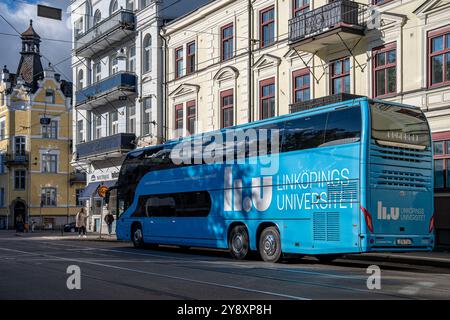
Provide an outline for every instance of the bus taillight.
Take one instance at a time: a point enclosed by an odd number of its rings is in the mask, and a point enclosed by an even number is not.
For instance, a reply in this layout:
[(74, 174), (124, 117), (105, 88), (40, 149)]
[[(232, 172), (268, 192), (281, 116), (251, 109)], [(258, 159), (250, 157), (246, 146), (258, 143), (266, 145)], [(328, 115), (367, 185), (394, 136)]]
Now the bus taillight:
[(367, 226), (370, 232), (372, 232), (374, 231), (373, 226), (372, 218), (369, 212), (362, 206), (361, 205), (361, 209), (364, 214), (365, 219), (366, 223)]
[(429, 233), (431, 233), (433, 231), (434, 227), (434, 214), (433, 214), (430, 220), (429, 229)]

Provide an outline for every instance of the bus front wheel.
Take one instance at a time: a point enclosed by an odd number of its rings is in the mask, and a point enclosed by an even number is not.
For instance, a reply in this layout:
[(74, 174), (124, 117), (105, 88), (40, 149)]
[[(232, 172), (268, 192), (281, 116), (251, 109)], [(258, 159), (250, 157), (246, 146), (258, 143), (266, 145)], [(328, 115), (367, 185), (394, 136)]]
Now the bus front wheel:
[(134, 247), (138, 248), (142, 248), (144, 245), (143, 235), (142, 228), (140, 224), (137, 224), (133, 226), (132, 233), (132, 240)]
[(262, 231), (261, 235), (259, 239), (259, 252), (262, 259), (266, 262), (276, 263), (280, 260), (282, 256), (281, 245), (280, 233), (276, 227), (268, 227)]
[(249, 251), (249, 237), (246, 229), (243, 225), (238, 225), (233, 228), (230, 234), (229, 239), (229, 246), (230, 252), (233, 258), (241, 260), (245, 259)]

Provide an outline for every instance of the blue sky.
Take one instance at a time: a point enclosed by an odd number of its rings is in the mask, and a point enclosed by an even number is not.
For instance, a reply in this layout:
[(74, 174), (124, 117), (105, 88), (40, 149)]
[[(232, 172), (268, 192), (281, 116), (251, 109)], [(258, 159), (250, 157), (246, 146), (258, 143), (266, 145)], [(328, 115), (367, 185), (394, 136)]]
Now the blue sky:
[[(54, 64), (61, 63), (56, 66), (64, 79), (71, 80), (71, 61), (69, 58), (71, 54), (71, 35), (70, 18), (67, 10), (70, 0), (0, 0), (0, 13), (20, 32), (25, 31), (28, 27), (30, 19), (33, 19), (33, 26), (36, 31), (42, 38), (41, 48), (41, 52), (44, 57), (41, 59), (44, 66), (48, 65), (49, 60)], [(20, 59), (21, 40), (17, 33), (0, 17), (0, 66), (7, 65), (10, 72), (15, 73)], [(63, 9), (63, 21), (59, 21), (37, 17), (37, 8), (36, 4), (42, 4), (57, 7)], [(53, 41), (49, 39), (58, 40), (70, 41), (68, 42)]]

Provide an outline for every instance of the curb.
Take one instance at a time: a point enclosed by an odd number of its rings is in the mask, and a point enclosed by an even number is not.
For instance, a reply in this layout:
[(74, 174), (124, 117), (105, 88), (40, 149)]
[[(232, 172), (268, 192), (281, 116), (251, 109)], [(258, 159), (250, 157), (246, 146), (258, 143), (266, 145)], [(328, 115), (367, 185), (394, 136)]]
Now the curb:
[(403, 256), (395, 254), (362, 254), (360, 255), (353, 255), (344, 257), (347, 260), (370, 261), (391, 262), (415, 265), (426, 266), (431, 266), (441, 268), (450, 268), (450, 259), (445, 259), (429, 257), (419, 257)]

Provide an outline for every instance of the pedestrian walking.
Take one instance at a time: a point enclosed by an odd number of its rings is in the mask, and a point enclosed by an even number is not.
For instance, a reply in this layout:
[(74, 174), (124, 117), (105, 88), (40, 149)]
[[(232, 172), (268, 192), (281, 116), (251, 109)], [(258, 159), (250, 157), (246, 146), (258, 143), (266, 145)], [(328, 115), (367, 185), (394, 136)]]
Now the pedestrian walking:
[(110, 213), (112, 212), (108, 212), (105, 217), (104, 219), (106, 224), (107, 224), (108, 229), (108, 233), (111, 237), (112, 231), (112, 227), (114, 220), (114, 216)]
[(16, 233), (20, 233), (19, 232), (23, 233), (24, 231), (24, 221), (22, 216), (20, 215), (18, 215), (16, 219)]
[(83, 237), (86, 238), (86, 231), (87, 215), (83, 207), (77, 214), (76, 217), (76, 227), (78, 228), (79, 236), (80, 238), (83, 233)]
[(37, 222), (33, 219), (32, 218), (31, 225), (31, 231), (33, 234), (35, 229), (36, 223)]

